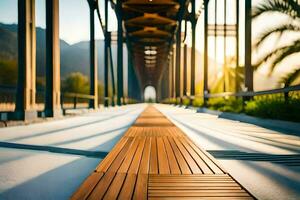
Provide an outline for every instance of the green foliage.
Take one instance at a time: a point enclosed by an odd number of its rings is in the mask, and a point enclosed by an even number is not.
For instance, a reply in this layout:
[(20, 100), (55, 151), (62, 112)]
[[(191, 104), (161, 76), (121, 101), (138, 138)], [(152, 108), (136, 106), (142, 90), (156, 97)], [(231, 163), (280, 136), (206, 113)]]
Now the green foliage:
[(7, 85), (16, 85), (17, 81), (17, 62), (14, 60), (0, 60), (0, 84)]
[(186, 106), (189, 106), (190, 104), (190, 99), (188, 98), (183, 98), (182, 100), (182, 104)]
[(139, 102), (135, 99), (129, 98), (127, 98), (127, 104), (135, 104)]
[(193, 101), (193, 106), (196, 107), (202, 107), (204, 104), (203, 98), (195, 98)]
[(300, 97), (295, 94), (291, 96), (291, 94), (289, 100), (285, 100), (283, 95), (269, 95), (258, 97), (256, 97), (252, 100), (248, 101), (244, 104), (242, 98), (238, 98), (231, 97), (227, 99), (223, 98), (212, 98), (208, 101), (207, 106), (209, 109), (216, 110), (224, 112), (243, 113), (253, 116), (258, 117), (270, 119), (276, 119), (283, 120), (300, 122)]
[(76, 93), (85, 94), (89, 94), (89, 82), (88, 78), (81, 73), (80, 72), (76, 72), (68, 75), (64, 81), (62, 83), (62, 92)]
[(208, 104), (207, 102), (208, 106), (209, 109), (218, 110), (224, 112), (230, 112), (239, 113), (243, 111), (243, 103), (242, 99), (238, 99), (233, 97), (228, 97), (230, 98), (215, 98), (209, 99)]
[(291, 121), (295, 121), (300, 122), (300, 100), (298, 99), (293, 98), (288, 101), (285, 101), (281, 98), (273, 98), (268, 100), (264, 99), (258, 99), (251, 101), (247, 102), (245, 108), (245, 113), (249, 115), (265, 118), (272, 119), (286, 120)]
[(155, 99), (150, 98), (146, 99), (146, 102), (149, 103), (154, 103), (156, 101), (154, 100)]
[(163, 99), (162, 103), (167, 104), (175, 104), (176, 103), (176, 99), (174, 98), (168, 98), (164, 100)]
[(102, 82), (98, 82), (98, 102), (102, 104), (104, 103), (104, 84)]

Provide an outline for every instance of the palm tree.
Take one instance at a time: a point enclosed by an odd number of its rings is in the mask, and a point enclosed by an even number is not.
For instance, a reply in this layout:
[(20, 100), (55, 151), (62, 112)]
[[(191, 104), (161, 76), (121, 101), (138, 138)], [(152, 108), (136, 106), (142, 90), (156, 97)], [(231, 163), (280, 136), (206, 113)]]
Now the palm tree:
[[(273, 27), (265, 30), (257, 39), (255, 44), (255, 48), (259, 48), (266, 40), (272, 36), (277, 35), (279, 39), (286, 33), (300, 33), (300, 5), (298, 0), (266, 0), (258, 5), (253, 9), (252, 17), (255, 19), (262, 15), (266, 13), (279, 13), (286, 16), (289, 19), (284, 23), (280, 23)], [(263, 56), (254, 66), (256, 68), (262, 65), (263, 63), (270, 62), (270, 73), (284, 60), (288, 57), (295, 54), (300, 52), (300, 37), (294, 39), (291, 43), (283, 46), (278, 47), (271, 52)], [(286, 87), (294, 82), (300, 75), (299, 71), (300, 67), (293, 72), (284, 77), (282, 80)]]

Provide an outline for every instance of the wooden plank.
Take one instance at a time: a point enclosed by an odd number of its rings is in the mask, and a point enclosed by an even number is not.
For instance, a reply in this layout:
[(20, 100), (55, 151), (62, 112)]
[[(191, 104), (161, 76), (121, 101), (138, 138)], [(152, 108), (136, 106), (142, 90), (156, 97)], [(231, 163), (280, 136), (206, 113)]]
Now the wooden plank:
[(215, 159), (212, 157), (208, 157), (208, 154), (205, 154), (204, 151), (203, 151), (192, 142), (193, 141), (188, 140), (188, 141), (190, 145), (197, 153), (206, 163), (213, 171), (214, 173), (219, 174), (225, 173), (225, 170), (224, 170), (213, 161)]
[(134, 193), (133, 199), (138, 200), (146, 200), (148, 196), (147, 190), (148, 184), (148, 175), (142, 174), (138, 174), (137, 180)]
[(149, 107), (136, 121), (137, 126), (132, 126), (97, 168), (97, 172), (92, 173), (70, 199), (159, 199), (197, 199), (201, 198), (208, 199), (252, 199), (251, 195), (246, 191), (216, 163), (212, 156), (197, 146), (182, 132), (176, 126), (153, 107)]
[(137, 176), (138, 175), (132, 174), (128, 174), (126, 178), (123, 186), (121, 190), (118, 198), (119, 200), (123, 200), (132, 199), (133, 194), (136, 180)]
[(152, 138), (151, 147), (150, 161), (150, 165), (149, 174), (158, 174), (158, 165), (157, 148), (157, 140), (156, 138)]
[(232, 180), (232, 178), (228, 176), (213, 177), (209, 177), (193, 176), (181, 176), (183, 177), (177, 176), (173, 177), (171, 176), (153, 176), (152, 175), (151, 180), (161, 180), (159, 179), (168, 180), (176, 180), (180, 179), (187, 180), (213, 180), (211, 181), (216, 180)]
[(91, 174), (82, 184), (72, 196), (70, 199), (73, 200), (79, 200), (86, 199), (95, 187), (98, 182), (99, 182), (103, 175), (103, 173), (102, 172), (98, 173), (99, 172), (95, 172)]
[(136, 138), (134, 138), (133, 143), (131, 146), (131, 147), (128, 152), (123, 162), (118, 170), (118, 173), (125, 173), (127, 172), (132, 161), (139, 144), (140, 140)]
[[(177, 197), (174, 196), (170, 197), (148, 197), (148, 200), (199, 200), (199, 197)], [(205, 200), (252, 200), (255, 198), (249, 197), (205, 197)]]
[(184, 180), (180, 179), (166, 180), (160, 179), (162, 180), (149, 180), (149, 182), (154, 183), (161, 183), (165, 182), (170, 183), (178, 182), (187, 183), (235, 183), (235, 181), (231, 180), (217, 180), (213, 181), (203, 180)]
[(203, 173), (196, 163), (185, 148), (184, 147), (180, 141), (178, 140), (180, 139), (173, 137), (175, 138), (173, 138), (177, 146), (181, 152), (184, 157), (190, 168), (194, 175), (195, 174), (201, 174)]
[[(187, 183), (179, 182), (180, 181), (172, 183), (172, 186), (193, 186), (197, 187), (208, 186), (214, 186), (212, 187), (217, 186), (215, 187), (222, 186), (237, 186), (239, 185), (235, 182), (231, 183)], [(169, 183), (162, 183), (164, 182), (157, 183), (153, 183), (152, 181), (151, 186), (168, 186), (171, 184)]]
[(102, 199), (105, 193), (109, 187), (112, 181), (115, 176), (115, 173), (111, 172), (106, 172), (108, 173), (105, 173), (101, 180), (99, 182), (94, 189), (88, 198), (88, 200), (93, 200)]
[(199, 192), (191, 193), (193, 192), (185, 193), (178, 193), (174, 194), (173, 190), (172, 192), (168, 192), (159, 194), (154, 194), (150, 193), (148, 196), (150, 197), (155, 196), (160, 196), (165, 197), (163, 196), (170, 197), (174, 196), (181, 197), (203, 197), (201, 198), (206, 197), (251, 197), (245, 192), (238, 193), (222, 192), (223, 193), (219, 192), (213, 193)]
[(167, 137), (163, 137), (164, 144), (166, 149), (167, 154), (170, 167), (171, 173), (172, 174), (181, 174), (181, 172), (180, 168), (178, 164), (172, 148)]
[(200, 168), (204, 174), (212, 174), (214, 173), (202, 159), (194, 150), (186, 141), (185, 138), (181, 138), (178, 140), (180, 140), (186, 149), (196, 162), (197, 164)]
[(116, 172), (117, 172), (117, 171), (121, 165), (128, 151), (132, 145), (133, 138), (128, 138), (127, 142), (126, 143), (121, 151), (116, 158), (112, 163), (110, 167), (109, 167), (107, 171)]
[(101, 161), (99, 165), (96, 169), (96, 171), (100, 172), (104, 172), (107, 171), (107, 170), (116, 157), (122, 149), (126, 143), (128, 139), (129, 138), (122, 137), (118, 143), (115, 146), (109, 154)]
[(168, 137), (168, 139), (170, 143), (175, 155), (181, 170), (182, 174), (190, 174), (192, 173), (190, 169), (183, 156), (176, 145), (172, 137)]
[[(148, 182), (148, 190), (153, 190), (164, 189), (183, 190), (196, 190), (200, 188), (196, 186), (175, 186), (171, 185), (167, 186), (155, 186), (157, 187), (150, 185), (152, 184)], [(202, 185), (201, 190), (219, 190), (223, 189), (236, 190), (241, 190), (242, 188), (238, 186), (231, 186), (227, 187), (221, 186), (215, 187), (203, 186)]]
[[(172, 194), (175, 196), (179, 195), (182, 196), (194, 196), (195, 194), (202, 194), (221, 193), (225, 193), (236, 194), (245, 193), (245, 191), (240, 189), (236, 190), (228, 189), (208, 190), (202, 190), (204, 189), (199, 190), (199, 189), (188, 190), (176, 189), (178, 190), (166, 189), (159, 189), (157, 190), (149, 190), (148, 193), (151, 196), (157, 194), (157, 195), (169, 193), (170, 194), (174, 193)], [(192, 194), (193, 192), (194, 194)]]
[(123, 183), (125, 179), (126, 175), (125, 173), (117, 173), (112, 182), (105, 195), (103, 199), (106, 200), (117, 199), (119, 193), (121, 189)]
[(152, 140), (151, 138), (147, 138), (146, 141), (144, 149), (142, 158), (139, 170), (139, 173), (144, 174), (148, 174), (149, 172), (150, 155), (151, 145)]
[(167, 155), (163, 140), (161, 137), (158, 137), (157, 140), (157, 146), (158, 158), (159, 174), (170, 174), (170, 169)]
[(151, 174), (148, 176), (153, 177), (159, 178), (162, 177), (160, 178), (167, 177), (196, 177), (200, 178), (198, 177), (205, 178), (217, 178), (224, 177), (228, 177), (232, 178), (227, 174), (183, 174), (179, 175), (165, 174)]
[(141, 138), (139, 141), (139, 144), (133, 159), (129, 169), (128, 172), (130, 174), (137, 174), (138, 172), (139, 167), (141, 160), (141, 158), (143, 151), (146, 139), (145, 138)]

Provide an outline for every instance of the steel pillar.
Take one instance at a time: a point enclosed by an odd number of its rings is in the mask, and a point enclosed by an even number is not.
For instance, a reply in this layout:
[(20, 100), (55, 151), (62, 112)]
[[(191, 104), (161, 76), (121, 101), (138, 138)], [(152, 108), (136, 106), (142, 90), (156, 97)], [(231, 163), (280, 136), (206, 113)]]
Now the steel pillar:
[[(192, 38), (191, 55), (191, 89), (190, 94), (191, 96), (195, 96), (195, 54), (196, 50), (195, 49), (196, 31), (196, 14), (195, 12), (196, 8), (195, 4), (195, 0), (191, 0), (192, 4), (191, 28), (192, 30)], [(192, 104), (192, 101), (189, 102)]]
[(118, 70), (117, 75), (117, 92), (117, 103), (119, 106), (123, 104), (123, 36), (122, 17), (122, 2), (121, 0), (117, 0), (117, 9), (118, 27), (118, 37), (117, 41), (118, 45), (117, 56), (118, 57), (117, 62), (117, 66)]
[(236, 60), (235, 77), (235, 91), (236, 93), (239, 92), (239, 84), (238, 86), (239, 82), (238, 72), (239, 64), (239, 26), (240, 22), (239, 17), (239, 0), (236, 0)]
[(206, 105), (207, 101), (207, 98), (205, 96), (208, 92), (208, 2), (209, 2), (208, 0), (204, 0), (204, 64), (203, 79), (204, 83), (203, 90), (204, 101), (204, 105)]
[(35, 18), (35, 0), (19, 0), (18, 3), (18, 78), (17, 83), (16, 106), (15, 111), (10, 118), (20, 120), (29, 120), (33, 119), (37, 117), (36, 104), (36, 41)]
[(172, 50), (172, 55), (171, 59), (172, 59), (171, 63), (172, 61), (171, 66), (171, 75), (172, 73), (171, 80), (171, 97), (173, 98), (175, 97), (176, 99), (175, 90), (175, 82), (174, 78), (175, 72), (175, 50), (173, 45)]
[[(227, 23), (227, 8), (226, 10), (227, 4), (227, 0), (224, 0), (224, 29), (223, 28), (224, 34), (224, 50), (223, 48), (224, 53), (223, 62), (224, 62), (223, 71), (223, 92), (226, 92), (227, 88), (226, 86), (227, 70), (228, 70), (227, 67), (227, 40), (226, 42), (227, 36), (227, 31), (226, 27)], [(215, 31), (216, 33), (216, 30)]]
[(108, 85), (108, 72), (109, 68), (108, 63), (109, 58), (108, 57), (108, 51), (109, 43), (108, 45), (109, 40), (108, 35), (108, 0), (105, 0), (105, 28), (104, 33), (105, 37), (104, 52), (104, 88), (104, 106), (107, 107), (109, 106), (109, 102)]
[(45, 117), (56, 117), (62, 115), (60, 100), (61, 99), (60, 86), (60, 51), (59, 28), (59, 0), (46, 0), (46, 78), (45, 111)]
[(109, 54), (109, 63), (111, 75), (112, 89), (112, 100), (111, 105), (114, 106), (115, 106), (115, 101), (116, 89), (115, 85), (114, 68), (112, 55), (111, 44), (111, 34), (109, 31), (107, 34), (109, 40), (108, 42), (109, 48), (108, 46)]
[(251, 59), (252, 61), (252, 47), (251, 49), (252, 43), (252, 29), (251, 10), (252, 0), (246, 0), (245, 3), (245, 86), (248, 92), (249, 91), (253, 91), (253, 69)]
[[(187, 45), (188, 44), (184, 43), (184, 47), (183, 52), (184, 50), (183, 61), (183, 96), (187, 96)], [(185, 34), (184, 41), (186, 40), (187, 30), (187, 20), (185, 20)]]
[(175, 79), (175, 89), (176, 103), (178, 98), (181, 98), (181, 64), (181, 21), (179, 21), (177, 33), (176, 38), (176, 62)]
[(91, 99), (89, 102), (89, 108), (96, 109), (98, 108), (98, 83), (97, 57), (96, 49), (95, 36), (95, 11), (97, 4), (96, 6), (96, 1), (93, 0), (89, 0), (90, 16), (90, 95), (94, 96), (94, 99)]

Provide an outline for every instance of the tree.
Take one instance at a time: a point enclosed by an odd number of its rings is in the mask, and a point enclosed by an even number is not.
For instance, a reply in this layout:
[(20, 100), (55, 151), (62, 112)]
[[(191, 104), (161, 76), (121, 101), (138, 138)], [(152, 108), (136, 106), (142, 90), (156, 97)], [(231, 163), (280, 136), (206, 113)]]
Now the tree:
[[(269, 29), (267, 29), (257, 38), (257, 42), (255, 44), (255, 48), (259, 48), (264, 42), (272, 36), (277, 35), (279, 39), (286, 33), (300, 33), (300, 5), (297, 0), (266, 0), (254, 8), (252, 16), (255, 19), (264, 14), (269, 13), (279, 13), (289, 18), (283, 23), (279, 23), (275, 26)], [(292, 55), (300, 52), (300, 37), (296, 37), (291, 44), (289, 44), (275, 48), (276, 49), (265, 55), (256, 63), (254, 67), (256, 68), (262, 65), (263, 63), (270, 62), (270, 73), (284, 60)], [(288, 86), (294, 82), (290, 80), (296, 80), (299, 75), (299, 67), (293, 72), (288, 74), (282, 81), (288, 81), (283, 83)]]
[(88, 78), (81, 73), (80, 72), (76, 72), (68, 75), (64, 81), (62, 83), (62, 92), (76, 93), (83, 94), (89, 94), (89, 83)]
[(17, 62), (14, 60), (9, 60), (3, 61), (5, 60), (0, 60), (0, 84), (5, 85), (9, 85), (13, 86), (17, 84)]

